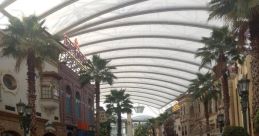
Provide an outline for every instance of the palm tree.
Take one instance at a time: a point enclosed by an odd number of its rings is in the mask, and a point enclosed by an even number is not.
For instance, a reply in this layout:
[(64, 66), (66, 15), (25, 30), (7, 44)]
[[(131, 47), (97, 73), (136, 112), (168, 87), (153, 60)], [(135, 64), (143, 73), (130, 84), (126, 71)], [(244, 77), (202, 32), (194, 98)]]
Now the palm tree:
[(251, 70), (253, 89), (254, 94), (253, 103), (254, 115), (259, 109), (259, 55), (259, 21), (259, 1), (257, 0), (211, 0), (209, 4), (210, 10), (210, 19), (214, 18), (219, 19), (223, 19), (228, 23), (232, 24), (235, 29), (235, 32), (237, 32), (239, 39), (240, 46), (241, 45), (246, 45), (244, 44), (247, 40), (247, 36), (248, 37), (246, 33), (249, 30), (250, 35), (249, 36), (251, 48), (251, 56), (252, 60), (251, 65)]
[(165, 122), (166, 120), (170, 118), (171, 114), (167, 112), (163, 112), (165, 113), (161, 113), (158, 117), (154, 118), (148, 120), (149, 126), (152, 130), (152, 135), (155, 136), (156, 134), (156, 127), (158, 130), (159, 135), (162, 135), (162, 131), (161, 127)]
[(210, 37), (203, 37), (202, 42), (206, 45), (203, 47), (198, 49), (196, 55), (196, 57), (200, 57), (202, 62), (200, 68), (204, 67), (206, 65), (212, 65), (212, 63), (216, 62), (216, 66), (214, 66), (213, 70), (216, 74), (216, 78), (222, 77), (221, 79), (222, 85), (222, 89), (224, 97), (223, 99), (224, 103), (225, 121), (225, 125), (228, 126), (230, 125), (229, 114), (230, 99), (229, 98), (228, 80), (227, 71), (227, 65), (229, 64), (237, 61), (242, 64), (242, 63), (244, 59), (244, 55), (241, 54), (237, 47), (237, 41), (236, 41), (234, 36), (229, 32), (228, 27), (223, 27), (221, 28), (217, 28), (213, 29), (213, 31)]
[(152, 136), (156, 136), (155, 126), (156, 127), (157, 126), (156, 123), (156, 118), (151, 118), (153, 119), (149, 119), (148, 122), (149, 127), (151, 130)]
[(118, 136), (122, 136), (121, 129), (122, 131), (122, 124), (121, 113), (131, 113), (131, 109), (133, 108), (132, 102), (130, 100), (130, 96), (129, 94), (125, 94), (125, 89), (121, 89), (120, 91), (116, 90), (111, 90), (111, 94), (110, 95), (106, 95), (106, 98), (104, 102), (104, 103), (108, 104), (106, 105), (107, 109), (107, 112), (110, 114), (114, 113), (117, 114), (117, 125), (118, 129), (117, 130), (117, 134)]
[[(215, 90), (219, 87), (213, 84), (213, 78), (211, 74), (211, 73), (202, 74), (198, 73), (197, 75), (197, 79), (192, 80), (190, 85), (188, 89), (188, 90), (192, 95), (194, 99), (202, 102), (204, 107), (204, 113), (206, 120), (206, 128), (207, 136), (210, 136), (209, 130), (210, 132), (209, 115), (209, 102), (214, 99), (216, 100), (219, 92)], [(216, 87), (214, 88), (212, 90), (212, 87)]]
[(5, 35), (3, 37), (3, 41), (0, 45), (0, 48), (2, 48), (2, 52), (1, 52), (3, 56), (10, 56), (16, 59), (16, 63), (15, 67), (18, 72), (21, 64), (25, 59), (27, 62), (27, 66), (28, 72), (27, 70), (28, 94), (28, 103), (32, 108), (32, 116), (31, 131), (35, 133), (35, 127), (36, 119), (35, 112), (36, 114), (35, 107), (35, 102), (36, 98), (35, 91), (36, 93), (35, 86), (35, 68), (42, 72), (43, 66), (43, 62), (47, 60), (48, 61), (58, 61), (58, 58), (60, 51), (59, 45), (57, 43), (53, 38), (53, 37), (46, 33), (45, 27), (43, 27), (44, 21), (40, 21), (36, 16), (33, 15), (28, 17), (24, 17), (20, 20), (14, 17), (10, 19), (10, 23), (4, 31)]
[(171, 114), (167, 113), (169, 112), (165, 112), (161, 114), (156, 118), (156, 120), (158, 125), (159, 135), (162, 135), (162, 128), (161, 128), (165, 121), (169, 118)]
[(96, 102), (96, 135), (99, 136), (100, 134), (100, 111), (99, 113), (100, 105), (100, 83), (102, 82), (106, 82), (111, 85), (116, 77), (114, 75), (111, 71), (113, 69), (115, 69), (116, 68), (112, 66), (108, 66), (109, 60), (102, 59), (99, 55), (93, 55), (92, 60), (87, 60), (87, 62), (88, 63), (84, 64), (87, 68), (87, 70), (84, 70), (80, 71), (80, 81), (82, 85), (88, 84), (92, 81), (96, 82), (95, 83)]

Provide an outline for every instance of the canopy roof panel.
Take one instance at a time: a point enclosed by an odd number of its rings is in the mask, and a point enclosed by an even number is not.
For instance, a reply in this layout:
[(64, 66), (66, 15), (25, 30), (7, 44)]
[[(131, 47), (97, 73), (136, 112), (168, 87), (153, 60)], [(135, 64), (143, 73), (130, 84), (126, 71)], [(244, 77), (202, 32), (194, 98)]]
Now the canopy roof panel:
[(73, 41), (76, 37), (79, 42), (81, 51), (89, 58), (94, 54), (99, 54), (103, 58), (111, 60), (110, 65), (118, 68), (112, 72), (118, 77), (111, 87), (104, 82), (101, 86), (101, 101), (103, 101), (105, 95), (109, 94), (110, 89), (116, 89), (125, 88), (127, 93), (131, 94), (131, 98), (133, 102), (150, 106), (158, 109), (162, 108), (174, 100), (180, 94), (186, 92), (191, 80), (195, 78), (195, 73), (200, 72), (204, 73), (211, 69), (207, 66), (199, 71), (199, 66), (201, 62), (200, 58), (195, 58), (195, 52), (204, 45), (200, 40), (210, 34), (212, 29), (224, 25), (219, 21), (212, 20), (208, 22), (208, 9), (207, 4), (209, 0), (110, 0), (34, 0), (0, 0), (1, 4), (0, 25), (2, 29), (8, 22), (7, 18), (12, 16), (19, 17), (35, 14), (41, 18), (47, 20), (45, 24), (51, 34), (58, 34), (61, 38), (65, 32)]

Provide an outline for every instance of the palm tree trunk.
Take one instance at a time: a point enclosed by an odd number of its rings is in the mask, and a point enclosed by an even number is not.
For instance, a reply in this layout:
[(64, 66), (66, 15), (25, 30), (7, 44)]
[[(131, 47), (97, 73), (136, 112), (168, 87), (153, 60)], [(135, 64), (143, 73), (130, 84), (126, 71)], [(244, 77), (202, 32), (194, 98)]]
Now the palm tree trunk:
[(250, 34), (251, 48), (252, 46), (251, 56), (252, 60), (251, 65), (252, 85), (253, 89), (252, 87), (253, 97), (253, 116), (259, 109), (259, 20), (259, 16), (255, 11), (250, 20), (249, 25)]
[(36, 113), (35, 106), (36, 96), (35, 91), (36, 93), (35, 84), (35, 57), (34, 53), (32, 49), (29, 49), (27, 59), (27, 69), (28, 69), (27, 73), (28, 91), (28, 105), (32, 107), (32, 112), (31, 121), (32, 119), (31, 126), (31, 131), (32, 135), (36, 135)]
[(159, 136), (162, 136), (162, 130), (161, 125), (158, 125)]
[(204, 104), (204, 111), (206, 122), (206, 130), (207, 136), (210, 136), (210, 130), (209, 117), (208, 104), (207, 100), (206, 102), (202, 103)]
[(155, 129), (152, 125), (152, 135), (155, 136), (156, 134), (155, 133)]
[(117, 132), (117, 136), (122, 136), (121, 129), (122, 131), (122, 125), (121, 112), (118, 112), (117, 115), (118, 119), (117, 120), (117, 128), (118, 126)]
[[(252, 84), (253, 100), (252, 104), (253, 108), (253, 117), (255, 117), (257, 111), (258, 113), (259, 109), (259, 19), (258, 17), (259, 15), (254, 12), (252, 17), (249, 23), (250, 37), (251, 45), (252, 49), (251, 54), (251, 68)], [(259, 134), (254, 134), (257, 135)]]
[(100, 136), (100, 111), (99, 113), (100, 107), (100, 82), (99, 81), (95, 81), (95, 86), (96, 100), (96, 136)]
[(224, 72), (221, 80), (223, 92), (223, 97), (224, 107), (225, 123), (224, 122), (225, 126), (229, 126), (230, 124), (229, 114), (230, 100), (229, 95), (228, 82), (228, 78), (225, 72)]

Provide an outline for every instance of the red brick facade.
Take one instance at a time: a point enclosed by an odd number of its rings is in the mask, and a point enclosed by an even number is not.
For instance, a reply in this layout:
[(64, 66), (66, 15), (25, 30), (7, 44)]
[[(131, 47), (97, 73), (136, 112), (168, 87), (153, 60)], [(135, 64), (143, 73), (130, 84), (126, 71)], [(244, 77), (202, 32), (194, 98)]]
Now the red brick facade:
[[(94, 125), (94, 116), (93, 118), (94, 110), (94, 87), (90, 84), (83, 87), (81, 85), (78, 79), (78, 75), (75, 73), (70, 69), (63, 64), (61, 63), (59, 66), (59, 74), (62, 78), (60, 81), (60, 113), (61, 123), (64, 123), (67, 127), (67, 133), (72, 132), (70, 133), (75, 133), (77, 132), (73, 132), (77, 129), (84, 129), (84, 131), (88, 130), (89, 128), (90, 127)], [(71, 101), (72, 105), (71, 107), (72, 111), (71, 114), (66, 113), (66, 91), (68, 87), (71, 89)], [(80, 117), (77, 117), (75, 107), (76, 100), (75, 99), (77, 91), (79, 93), (80, 97)], [(83, 126), (85, 128), (79, 128)]]

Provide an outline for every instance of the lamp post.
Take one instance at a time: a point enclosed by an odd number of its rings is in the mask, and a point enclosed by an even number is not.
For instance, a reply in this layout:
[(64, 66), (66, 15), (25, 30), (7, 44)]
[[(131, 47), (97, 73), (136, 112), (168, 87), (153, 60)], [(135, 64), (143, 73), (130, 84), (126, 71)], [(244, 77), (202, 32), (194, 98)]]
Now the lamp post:
[(242, 79), (238, 81), (238, 91), (239, 95), (241, 98), (241, 103), (243, 115), (243, 119), (244, 125), (245, 130), (247, 130), (247, 116), (248, 100), (248, 96), (249, 84), (250, 80), (245, 77), (242, 78)]
[(29, 106), (25, 104), (20, 100), (20, 102), (16, 104), (18, 115), (19, 113), (20, 125), (21, 127), (24, 131), (24, 136), (28, 136), (27, 135), (29, 132), (31, 125), (31, 118), (32, 110), (31, 106)]
[(221, 134), (223, 129), (224, 123), (224, 114), (221, 113), (217, 115), (217, 122), (219, 126), (220, 130), (220, 132)]

